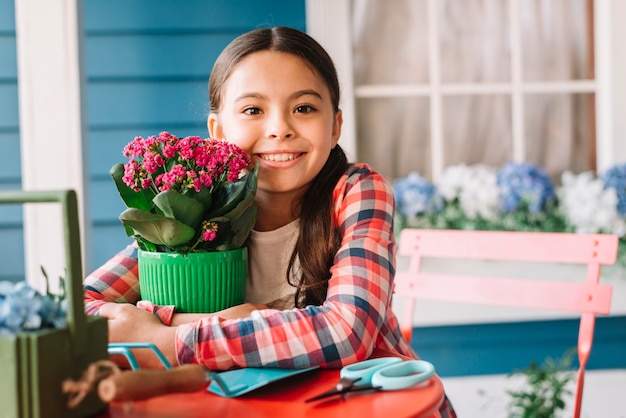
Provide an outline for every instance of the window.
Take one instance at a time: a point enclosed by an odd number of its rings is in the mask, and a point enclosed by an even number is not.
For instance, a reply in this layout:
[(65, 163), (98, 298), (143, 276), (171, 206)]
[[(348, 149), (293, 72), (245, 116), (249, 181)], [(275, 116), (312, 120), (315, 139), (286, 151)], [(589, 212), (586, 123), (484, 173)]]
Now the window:
[[(330, 31), (335, 45), (325, 43), (338, 63), (343, 87), (353, 85), (355, 128), (354, 152), (356, 159), (368, 162), (390, 179), (415, 171), (433, 179), (447, 166), (461, 163), (499, 166), (507, 160), (526, 161), (542, 165), (553, 176), (567, 169), (577, 172), (605, 168), (621, 159), (610, 150), (621, 149), (611, 135), (613, 109), (603, 104), (603, 119), (596, 122), (596, 109), (606, 101), (612, 74), (605, 72), (607, 55), (598, 55), (595, 50), (610, 33), (611, 7), (623, 7), (603, 0), (523, 0), (395, 0), (391, 2), (376, 0), (344, 0), (326, 8), (325, 15), (337, 14), (334, 24), (327, 21), (323, 28), (315, 24), (315, 13), (310, 13), (308, 28), (323, 44)], [(346, 60), (337, 46), (343, 26), (349, 28), (346, 36), (352, 44)], [(595, 23), (603, 18), (602, 26)]]

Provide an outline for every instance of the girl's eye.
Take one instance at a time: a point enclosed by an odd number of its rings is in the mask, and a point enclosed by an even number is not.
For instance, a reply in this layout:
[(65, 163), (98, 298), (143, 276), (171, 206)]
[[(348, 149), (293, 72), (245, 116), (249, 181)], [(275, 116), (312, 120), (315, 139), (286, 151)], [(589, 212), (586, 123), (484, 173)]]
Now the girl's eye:
[(309, 105), (300, 105), (296, 107), (295, 112), (298, 113), (308, 113), (316, 111), (314, 110), (316, 109)]
[(247, 115), (257, 115), (261, 113), (261, 111), (259, 108), (255, 107), (250, 107), (243, 110), (243, 113)]

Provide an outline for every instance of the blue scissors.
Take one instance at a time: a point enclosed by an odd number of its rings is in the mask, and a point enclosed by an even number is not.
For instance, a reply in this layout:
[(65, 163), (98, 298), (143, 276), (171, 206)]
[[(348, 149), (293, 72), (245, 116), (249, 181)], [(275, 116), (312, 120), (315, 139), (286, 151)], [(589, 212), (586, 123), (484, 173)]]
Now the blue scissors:
[(332, 389), (305, 401), (309, 402), (336, 395), (342, 395), (349, 392), (375, 389), (386, 391), (404, 389), (418, 384), (431, 378), (435, 372), (434, 366), (429, 362), (421, 360), (409, 360), (405, 361), (397, 357), (383, 357), (363, 361), (346, 366), (340, 370), (340, 382)]

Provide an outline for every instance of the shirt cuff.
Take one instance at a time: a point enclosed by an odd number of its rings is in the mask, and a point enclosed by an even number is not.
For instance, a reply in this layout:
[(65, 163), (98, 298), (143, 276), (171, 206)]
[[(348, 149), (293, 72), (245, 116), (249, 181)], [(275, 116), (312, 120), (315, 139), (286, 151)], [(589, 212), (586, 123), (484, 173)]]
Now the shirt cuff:
[(158, 306), (149, 301), (145, 300), (141, 300), (137, 302), (137, 307), (153, 314), (165, 325), (168, 326), (171, 324), (173, 316), (175, 312), (175, 306), (173, 305)]

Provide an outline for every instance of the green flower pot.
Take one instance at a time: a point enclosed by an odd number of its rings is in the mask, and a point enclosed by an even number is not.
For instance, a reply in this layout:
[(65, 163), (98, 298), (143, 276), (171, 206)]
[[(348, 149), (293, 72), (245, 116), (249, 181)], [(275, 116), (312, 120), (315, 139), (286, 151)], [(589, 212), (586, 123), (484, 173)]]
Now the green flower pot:
[(139, 250), (139, 280), (142, 299), (148, 300), (157, 305), (174, 305), (177, 312), (192, 313), (213, 313), (243, 303), (244, 301), (248, 268), (248, 255), (246, 247), (233, 250), (214, 252), (192, 253), (185, 255), (174, 253), (151, 252)]

